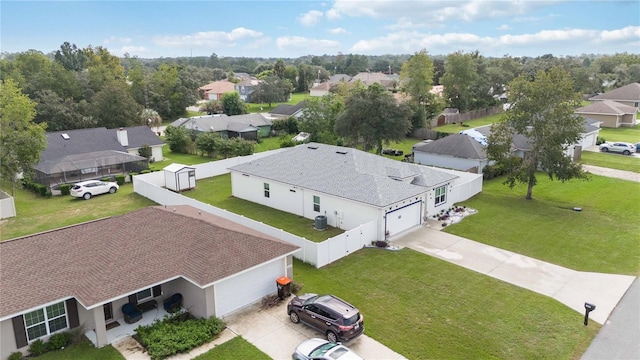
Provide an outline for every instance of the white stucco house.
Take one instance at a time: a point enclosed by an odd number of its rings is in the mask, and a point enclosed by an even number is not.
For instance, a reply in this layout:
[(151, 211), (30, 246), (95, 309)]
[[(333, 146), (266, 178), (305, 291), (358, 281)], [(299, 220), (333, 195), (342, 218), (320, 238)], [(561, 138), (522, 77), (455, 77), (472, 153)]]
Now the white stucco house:
[(482, 175), (445, 170), (397, 161), (351, 148), (315, 143), (309, 143), (290, 148), (277, 154), (230, 167), (233, 196), (311, 219), (324, 215), (328, 225), (345, 230), (351, 230), (366, 222), (377, 221), (378, 238), (383, 240), (387, 236), (393, 236), (422, 224), (425, 218), (451, 206), (455, 203), (466, 200), (482, 190)]

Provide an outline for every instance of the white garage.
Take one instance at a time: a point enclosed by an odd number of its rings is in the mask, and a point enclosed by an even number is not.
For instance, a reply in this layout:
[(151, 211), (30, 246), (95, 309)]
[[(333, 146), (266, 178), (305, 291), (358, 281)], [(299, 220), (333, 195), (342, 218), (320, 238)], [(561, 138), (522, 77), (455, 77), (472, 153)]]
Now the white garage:
[(249, 304), (257, 302), (262, 298), (277, 291), (276, 284), (276, 279), (282, 276), (284, 269), (281, 261), (275, 261), (233, 276), (226, 279), (214, 285), (215, 307), (215, 312), (217, 317), (224, 316), (232, 312)]
[(418, 201), (390, 211), (385, 213), (385, 234), (394, 235), (418, 225), (422, 223), (422, 219), (423, 205), (422, 201)]

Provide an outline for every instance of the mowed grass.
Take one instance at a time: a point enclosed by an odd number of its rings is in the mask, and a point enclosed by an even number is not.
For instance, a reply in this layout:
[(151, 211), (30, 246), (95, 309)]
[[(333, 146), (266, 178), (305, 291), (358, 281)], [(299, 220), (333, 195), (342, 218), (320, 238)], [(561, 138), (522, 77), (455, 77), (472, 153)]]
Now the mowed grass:
[(237, 336), (232, 339), (219, 345), (205, 353), (194, 358), (194, 360), (216, 360), (220, 359), (231, 360), (245, 360), (249, 359), (254, 360), (267, 360), (271, 359), (270, 357), (240, 336)]
[[(482, 193), (461, 204), (478, 210), (477, 214), (467, 217), (461, 222), (448, 227), (444, 231), (518, 253), (576, 270), (640, 276), (640, 224), (638, 212), (640, 201), (640, 183), (593, 175), (590, 181), (573, 180), (569, 182), (550, 181), (544, 174), (538, 173), (538, 183), (533, 189), (533, 200), (525, 200), (526, 186), (519, 184), (512, 190), (499, 179), (484, 182)], [(583, 211), (574, 211), (573, 207), (579, 207)]]
[(100, 348), (95, 348), (94, 345), (87, 340), (80, 343), (69, 346), (64, 349), (47, 353), (37, 357), (40, 360), (119, 360), (124, 360), (125, 358), (120, 352), (110, 345)]
[(281, 103), (272, 103), (270, 107), (268, 103), (257, 103), (259, 104), (251, 103), (247, 103), (248, 111), (250, 113), (268, 112), (279, 105), (284, 104), (295, 105), (311, 96), (308, 92), (306, 93), (295, 93), (291, 94), (291, 97), (289, 101)]
[(93, 197), (89, 200), (78, 199), (70, 196), (53, 196), (48, 199), (21, 188), (17, 189), (14, 199), (17, 215), (18, 216), (0, 221), (0, 239), (4, 240), (36, 233), (61, 227), (97, 219), (126, 213), (156, 204), (156, 203), (133, 192), (133, 185), (125, 182), (115, 194), (107, 194)]
[(318, 270), (295, 259), (294, 280), (304, 285), (301, 292), (330, 293), (345, 299), (359, 308), (364, 317), (365, 333), (409, 359), (578, 359), (601, 327), (592, 321), (588, 326), (583, 326), (583, 316), (555, 300), (412, 250), (390, 251), (367, 247)]
[(502, 122), (504, 115), (504, 113), (497, 114), (463, 122), (464, 126), (460, 123), (454, 124), (448, 124), (434, 128), (432, 129), (440, 132), (451, 133), (455, 133), (472, 128), (479, 127), (487, 125), (492, 125), (493, 123)]
[(611, 128), (601, 128), (599, 133), (599, 137), (604, 139), (608, 142), (617, 142), (615, 141), (634, 143), (640, 142), (640, 124), (631, 127)]
[(182, 193), (182, 195), (195, 199), (219, 208), (225, 209), (234, 213), (243, 215), (254, 220), (262, 222), (269, 225), (315, 242), (321, 242), (327, 239), (343, 233), (345, 231), (329, 226), (323, 231), (318, 231), (314, 229), (314, 220), (281, 211), (262, 205), (241, 199), (232, 197), (231, 184), (231, 178), (230, 174), (226, 174), (215, 177), (198, 180), (196, 188)]
[(632, 156), (626, 156), (621, 154), (611, 153), (604, 153), (589, 151), (582, 151), (580, 163), (597, 166), (640, 173), (640, 158)]

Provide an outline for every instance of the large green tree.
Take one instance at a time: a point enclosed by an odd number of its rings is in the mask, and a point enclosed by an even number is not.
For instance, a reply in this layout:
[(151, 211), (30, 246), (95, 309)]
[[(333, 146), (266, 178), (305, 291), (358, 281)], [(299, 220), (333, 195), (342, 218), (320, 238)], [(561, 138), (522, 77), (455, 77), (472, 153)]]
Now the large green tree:
[[(527, 184), (526, 199), (532, 199), (532, 191), (536, 183), (536, 172), (540, 170), (545, 172), (550, 179), (556, 179), (562, 182), (575, 178), (582, 179), (587, 178), (580, 164), (573, 161), (565, 152), (580, 139), (583, 126), (583, 118), (574, 114), (574, 110), (580, 103), (580, 97), (574, 90), (570, 75), (561, 68), (556, 67), (546, 71), (539, 71), (533, 80), (524, 73), (509, 84), (511, 107), (507, 110), (504, 121), (493, 125), (488, 141), (487, 153), (489, 158), (505, 168), (506, 175), (505, 184), (514, 187), (517, 182)], [(512, 150), (514, 136), (526, 136), (531, 150), (525, 153), (524, 159), (520, 160)]]
[(434, 68), (433, 64), (425, 49), (417, 52), (406, 62), (402, 66), (400, 74), (400, 85), (401, 91), (409, 95), (411, 102), (415, 105), (414, 108), (422, 113), (413, 118), (418, 119), (413, 125), (414, 128), (424, 127), (425, 121), (427, 118), (427, 107), (435, 102), (435, 96), (430, 91), (432, 87)]
[(14, 191), (17, 174), (22, 173), (29, 177), (33, 167), (39, 162), (41, 153), (47, 146), (45, 131), (46, 124), (36, 124), (32, 121), (36, 113), (35, 109), (36, 103), (29, 99), (12, 79), (8, 79), (0, 84), (0, 179), (7, 183), (12, 184), (12, 194)]
[(141, 106), (133, 99), (124, 83), (115, 81), (108, 84), (99, 92), (95, 95), (92, 104), (91, 112), (94, 119), (96, 120), (97, 126), (103, 126), (109, 128), (114, 128), (131, 126), (139, 123), (140, 117)]
[(251, 95), (251, 102), (256, 103), (268, 103), (269, 107), (275, 102), (287, 102), (294, 87), (286, 79), (282, 79), (274, 75), (265, 78), (264, 81), (257, 85)]
[(353, 94), (345, 100), (345, 110), (336, 118), (335, 130), (337, 134), (345, 138), (353, 146), (361, 142), (364, 152), (375, 147), (378, 154), (382, 154), (382, 144), (391, 141), (398, 141), (403, 140), (411, 127), (410, 119), (412, 110), (405, 104), (396, 102), (395, 97), (379, 84), (375, 83), (367, 88), (355, 90)]
[(230, 116), (235, 115), (245, 114), (248, 112), (246, 104), (242, 100), (237, 92), (232, 92), (224, 94), (221, 100), (225, 114)]
[(479, 76), (476, 70), (474, 58), (471, 54), (465, 54), (461, 52), (456, 52), (447, 56), (445, 63), (445, 72), (440, 81), (444, 88), (443, 94), (449, 106), (457, 109), (461, 112), (467, 111), (471, 106), (473, 94), (473, 86), (476, 82)]
[(298, 119), (298, 129), (303, 132), (310, 133), (310, 141), (331, 144), (336, 144), (337, 138), (335, 131), (335, 125), (337, 117), (344, 110), (344, 102), (343, 98), (335, 94), (331, 93), (320, 98), (314, 97), (306, 99), (302, 114)]

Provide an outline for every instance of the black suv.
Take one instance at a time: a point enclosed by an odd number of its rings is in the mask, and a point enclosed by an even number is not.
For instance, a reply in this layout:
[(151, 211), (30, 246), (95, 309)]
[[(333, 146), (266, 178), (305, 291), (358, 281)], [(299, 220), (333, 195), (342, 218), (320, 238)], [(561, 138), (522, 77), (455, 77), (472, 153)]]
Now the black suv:
[(364, 332), (363, 316), (359, 312), (357, 308), (343, 300), (333, 295), (319, 295), (311, 293), (297, 296), (290, 301), (287, 308), (290, 320), (294, 323), (302, 322), (321, 331), (325, 334), (328, 341), (333, 342), (348, 342), (356, 338)]

